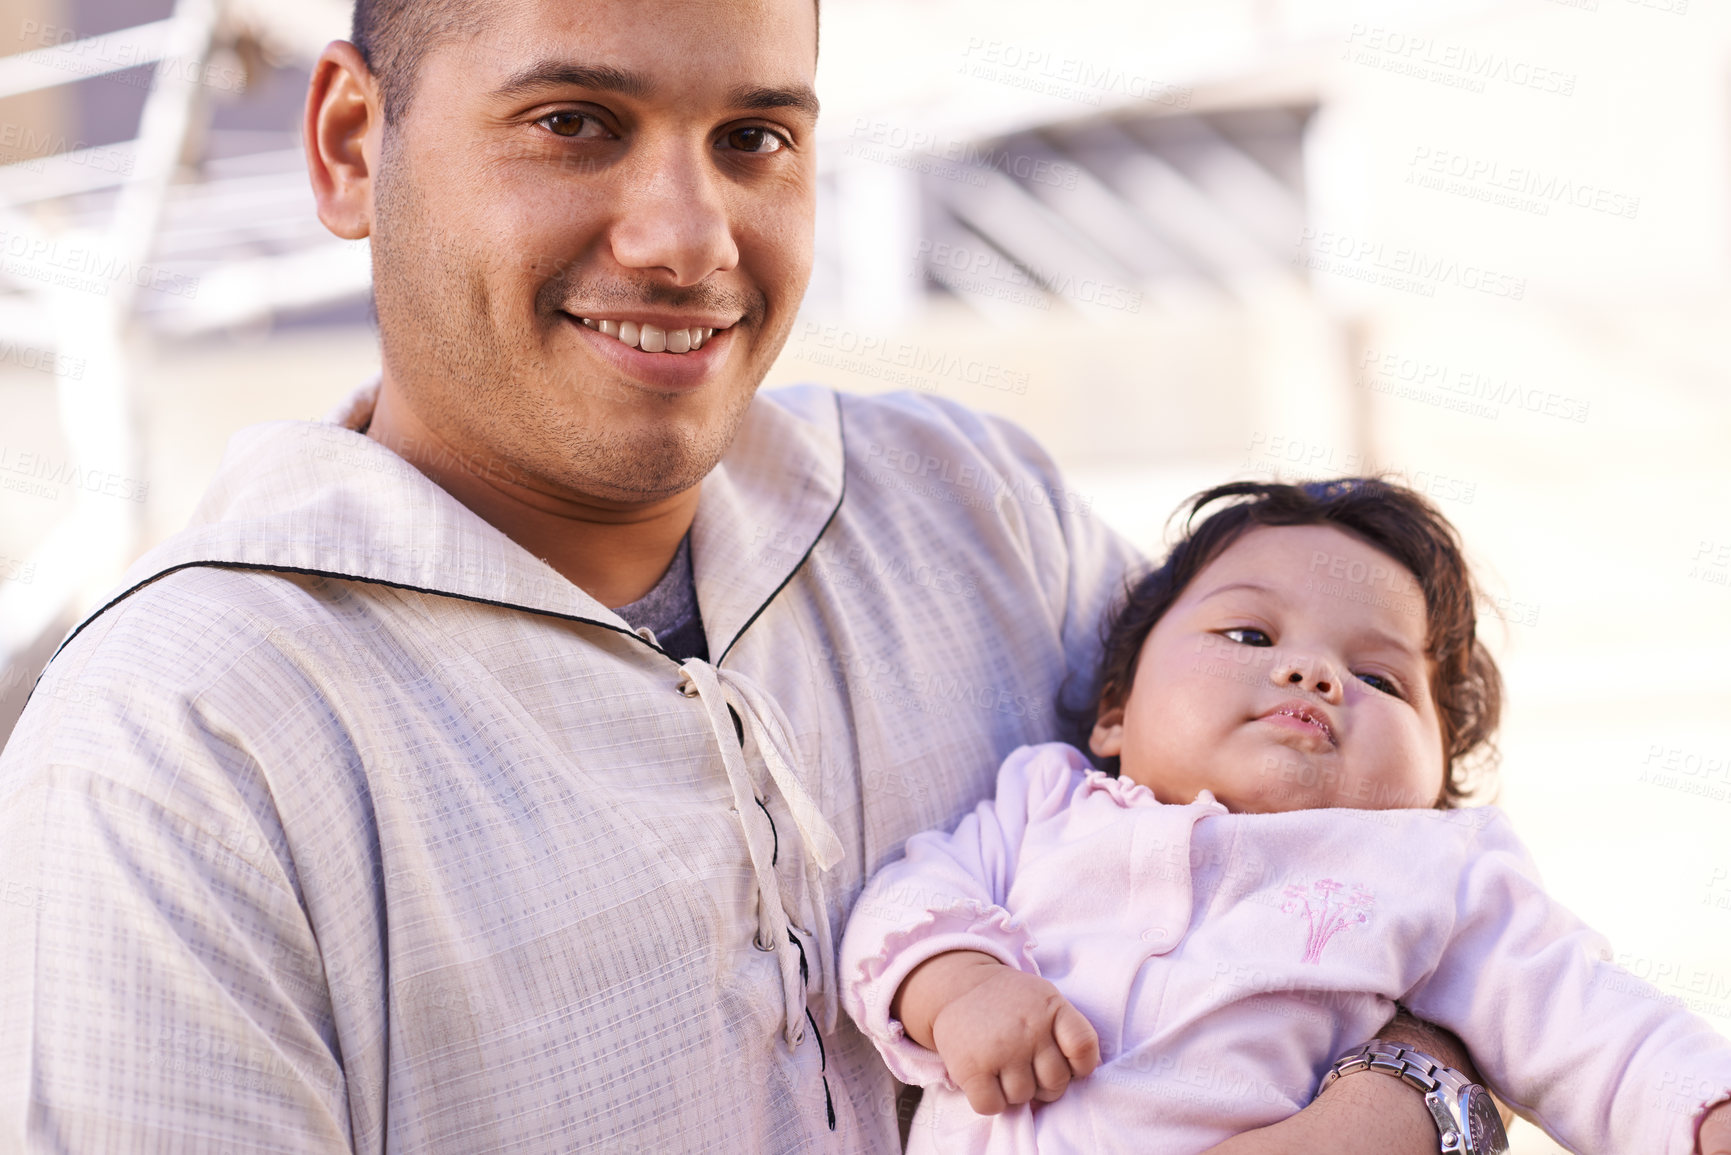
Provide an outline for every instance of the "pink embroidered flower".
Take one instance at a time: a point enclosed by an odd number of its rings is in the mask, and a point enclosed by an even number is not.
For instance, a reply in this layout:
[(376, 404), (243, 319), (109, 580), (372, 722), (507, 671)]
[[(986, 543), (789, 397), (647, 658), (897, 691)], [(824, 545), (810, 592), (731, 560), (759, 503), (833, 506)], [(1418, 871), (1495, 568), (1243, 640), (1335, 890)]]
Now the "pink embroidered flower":
[(1312, 883), (1308, 892), (1301, 885), (1291, 884), (1284, 889), (1282, 911), (1286, 913), (1303, 913), (1309, 922), (1302, 962), (1320, 966), (1322, 951), (1334, 936), (1352, 926), (1369, 922), (1374, 904), (1372, 891), (1354, 883), (1349, 895), (1340, 894), (1347, 888), (1341, 883), (1326, 878)]

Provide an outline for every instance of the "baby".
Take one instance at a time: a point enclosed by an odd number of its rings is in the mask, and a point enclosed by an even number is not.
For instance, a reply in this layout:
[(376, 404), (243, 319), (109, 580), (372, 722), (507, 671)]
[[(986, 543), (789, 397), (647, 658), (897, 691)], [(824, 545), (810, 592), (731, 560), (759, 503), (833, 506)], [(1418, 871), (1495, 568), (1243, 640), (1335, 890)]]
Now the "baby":
[(1731, 1128), (1731, 1042), (1611, 964), (1606, 942), (1549, 898), (1500, 811), (1460, 808), (1472, 756), (1486, 752), (1500, 712), (1500, 675), (1476, 640), (1472, 583), (1452, 527), (1422, 498), (1390, 482), (1350, 479), (1304, 486), (1237, 482), (1193, 500), (1184, 536), (1163, 565), (1135, 584), (1107, 629), (1088, 744), (1106, 772), (1065, 744), (1019, 748), (1001, 766), (995, 799), (982, 803), (951, 832), (919, 834), (866, 888), (846, 930), (841, 967), (843, 1002), (901, 1080), (927, 1088), (910, 1136), (910, 1152), (1196, 1151), (1291, 1115), (1310, 1101), (1333, 1061), (1377, 1032), (1400, 1004), (1461, 1036), (1490, 1087), (1565, 1145), (1584, 1153), (1689, 1152)]

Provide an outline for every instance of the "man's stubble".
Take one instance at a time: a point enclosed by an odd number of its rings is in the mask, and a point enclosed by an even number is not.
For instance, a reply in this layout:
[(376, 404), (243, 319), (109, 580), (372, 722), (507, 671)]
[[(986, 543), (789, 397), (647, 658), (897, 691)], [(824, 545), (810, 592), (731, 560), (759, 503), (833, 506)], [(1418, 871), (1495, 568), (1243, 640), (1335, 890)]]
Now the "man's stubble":
[[(399, 389), (421, 418), (477, 468), (544, 491), (619, 502), (651, 501), (673, 496), (698, 484), (722, 458), (744, 419), (758, 381), (726, 401), (717, 417), (703, 424), (679, 419), (680, 397), (657, 395), (614, 374), (548, 362), (545, 326), (567, 324), (556, 311), (564, 303), (581, 302), (629, 311), (631, 303), (728, 306), (736, 299), (709, 289), (632, 291), (616, 283), (597, 284), (584, 293), (561, 268), (537, 288), (533, 317), (512, 317), (489, 289), (484, 238), (439, 228), (404, 154), (389, 131), (377, 181), (372, 239), (374, 300), (383, 357)], [(747, 321), (762, 321), (762, 296), (744, 306)], [(604, 418), (628, 408), (629, 422), (621, 429)], [(562, 407), (562, 394), (582, 404)]]

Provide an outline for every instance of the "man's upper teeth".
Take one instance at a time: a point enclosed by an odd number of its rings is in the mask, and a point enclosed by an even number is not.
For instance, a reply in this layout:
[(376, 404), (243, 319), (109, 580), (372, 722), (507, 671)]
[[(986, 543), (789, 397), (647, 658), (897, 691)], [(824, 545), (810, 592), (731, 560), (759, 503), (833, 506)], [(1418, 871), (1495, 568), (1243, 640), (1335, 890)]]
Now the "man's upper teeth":
[(627, 321), (580, 318), (583, 325), (647, 352), (683, 353), (700, 349), (715, 333), (716, 329), (696, 327), (666, 330), (651, 324)]

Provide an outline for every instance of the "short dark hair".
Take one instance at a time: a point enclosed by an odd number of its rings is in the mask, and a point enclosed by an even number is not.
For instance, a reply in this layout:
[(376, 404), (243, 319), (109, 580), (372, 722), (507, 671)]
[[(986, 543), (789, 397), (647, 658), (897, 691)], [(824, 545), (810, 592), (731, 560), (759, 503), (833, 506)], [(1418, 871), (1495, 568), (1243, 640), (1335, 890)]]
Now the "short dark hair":
[(489, 18), (482, 0), (355, 0), (350, 39), (373, 74), (382, 92), (385, 124), (400, 124), (410, 105), (425, 57), (438, 45), (461, 37), (473, 37), (486, 29)]
[[(448, 40), (477, 37), (487, 28), (490, 18), (485, 0), (355, 0), (350, 38), (379, 85), (383, 98), (383, 114), (387, 126), (400, 124), (408, 110), (418, 82), (420, 67), (430, 51)], [(814, 0), (814, 10), (820, 10), (820, 0)]]
[[(1129, 695), (1139, 653), (1150, 632), (1200, 571), (1248, 531), (1261, 526), (1330, 526), (1357, 537), (1399, 562), (1417, 579), (1426, 607), (1426, 655), (1432, 666), (1432, 693), (1441, 724), (1446, 776), (1437, 806), (1458, 806), (1481, 785), (1480, 778), (1493, 772), (1497, 755), (1493, 740), (1501, 712), (1502, 680), (1494, 659), (1476, 638), (1475, 586), (1454, 528), (1430, 502), (1407, 487), (1388, 479), (1355, 477), (1303, 484), (1236, 482), (1211, 488), (1190, 498), (1174, 517), (1183, 516), (1181, 535), (1162, 564), (1129, 582), (1102, 629), (1102, 653), (1084, 707), (1065, 709), (1072, 735), (1084, 748), (1100, 712), (1123, 704)], [(1116, 776), (1118, 759), (1095, 759), (1102, 770)], [(1205, 508), (1229, 502), (1198, 521)]]

